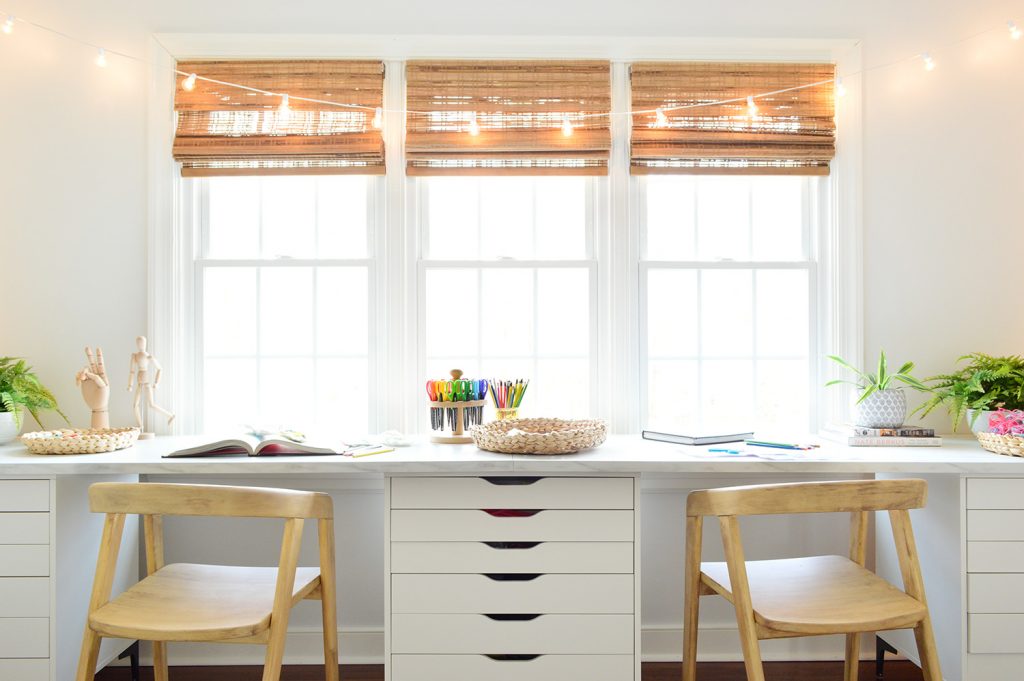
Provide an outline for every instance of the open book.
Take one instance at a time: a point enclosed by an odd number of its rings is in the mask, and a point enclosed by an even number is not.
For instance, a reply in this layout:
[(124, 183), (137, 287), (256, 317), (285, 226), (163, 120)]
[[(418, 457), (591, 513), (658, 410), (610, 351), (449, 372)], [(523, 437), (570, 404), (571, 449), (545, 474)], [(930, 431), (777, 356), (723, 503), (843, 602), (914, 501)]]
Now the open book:
[(206, 442), (167, 454), (162, 458), (196, 457), (237, 455), (260, 456), (289, 455), (363, 455), (368, 451), (368, 445), (350, 445), (340, 442), (333, 445), (322, 443), (312, 444), (301, 438), (282, 433), (267, 433), (262, 432), (245, 434), (235, 437)]

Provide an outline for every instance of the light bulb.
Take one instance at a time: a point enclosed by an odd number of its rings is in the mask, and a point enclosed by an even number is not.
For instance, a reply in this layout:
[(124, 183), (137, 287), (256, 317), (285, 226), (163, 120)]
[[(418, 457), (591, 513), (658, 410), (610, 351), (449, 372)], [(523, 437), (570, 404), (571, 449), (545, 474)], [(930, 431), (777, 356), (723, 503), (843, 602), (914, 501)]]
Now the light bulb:
[(667, 116), (662, 108), (658, 108), (655, 113), (656, 117), (655, 126), (661, 128), (666, 127), (670, 124)]
[(375, 129), (381, 129), (383, 124), (383, 111), (381, 107), (376, 107), (372, 121), (372, 127)]
[(193, 91), (195, 87), (197, 79), (197, 75), (194, 72), (181, 81), (181, 85), (182, 89), (186, 91)]
[(921, 55), (924, 65), (925, 70), (930, 71), (935, 69), (936, 65), (933, 59), (930, 54), (926, 52)]
[(748, 112), (750, 116), (755, 116), (758, 112), (758, 107), (754, 100), (753, 96), (747, 96), (746, 100), (747, 104)]
[(561, 128), (563, 136), (568, 137), (573, 135), (574, 129), (568, 115), (563, 116)]
[(470, 116), (468, 127), (468, 131), (470, 135), (475, 136), (480, 135), (480, 127), (478, 123), (476, 113), (472, 112)]
[(106, 56), (105, 50), (103, 48), (99, 48), (95, 59), (95, 63), (98, 67), (103, 68), (107, 67), (108, 62)]
[(13, 15), (9, 15), (4, 22), (0, 28), (4, 34), (9, 34), (13, 33), (14, 27), (15, 18)]
[(1008, 29), (1011, 39), (1016, 40), (1020, 40), (1022, 36), (1022, 32), (1020, 28), (1016, 25), (1014, 21), (1011, 20), (1007, 22)]
[(847, 91), (841, 77), (836, 77), (834, 82), (835, 86), (835, 94), (839, 97), (843, 97), (846, 95)]

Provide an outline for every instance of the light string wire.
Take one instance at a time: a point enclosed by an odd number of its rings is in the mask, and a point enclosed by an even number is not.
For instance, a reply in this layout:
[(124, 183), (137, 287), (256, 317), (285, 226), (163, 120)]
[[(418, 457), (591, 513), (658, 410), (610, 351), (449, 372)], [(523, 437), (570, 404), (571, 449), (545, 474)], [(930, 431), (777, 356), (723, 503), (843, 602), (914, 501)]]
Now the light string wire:
[[(753, 100), (830, 84), (841, 86), (843, 79), (897, 66), (902, 64), (920, 60), (934, 67), (931, 50), (837, 75), (832, 78), (771, 91), (712, 101), (704, 101), (681, 105), (657, 107), (649, 109), (632, 109), (625, 111), (588, 112), (571, 116), (573, 120), (607, 117), (652, 114), (664, 115), (671, 112), (738, 103), (746, 103)], [(220, 80), (172, 68), (174, 74), (222, 86), (274, 97), (289, 98), (284, 101), (298, 101), (344, 108), (405, 115), (437, 115), (437, 111), (422, 111), (406, 109), (392, 109), (299, 96), (265, 90), (243, 84)], [(141, 57), (105, 47), (77, 37), (60, 30), (0, 10), (0, 17), (5, 17), (9, 25), (23, 24), (95, 50), (102, 55), (112, 55), (152, 67), (151, 61)], [(1011, 39), (1018, 40), (1021, 34), (1015, 23), (1011, 19), (1002, 26), (985, 29), (939, 46), (940, 52), (1000, 30), (1008, 30)]]

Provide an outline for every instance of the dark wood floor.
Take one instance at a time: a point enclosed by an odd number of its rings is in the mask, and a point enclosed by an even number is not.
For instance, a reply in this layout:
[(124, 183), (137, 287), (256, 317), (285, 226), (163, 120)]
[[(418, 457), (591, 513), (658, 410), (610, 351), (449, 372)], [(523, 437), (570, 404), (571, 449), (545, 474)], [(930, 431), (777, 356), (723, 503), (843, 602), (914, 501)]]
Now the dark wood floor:
[[(765, 664), (767, 681), (841, 681), (843, 666), (841, 662), (776, 662)], [(171, 667), (171, 681), (255, 681), (261, 677), (261, 668), (252, 666), (218, 667)], [(741, 663), (700, 663), (698, 673), (699, 681), (746, 681)], [(680, 681), (681, 669), (679, 663), (644, 663), (643, 668), (643, 681)], [(885, 663), (885, 681), (921, 681), (922, 677), (919, 669), (910, 662), (891, 660)], [(342, 681), (382, 681), (384, 668), (379, 665), (349, 665), (341, 667)], [(281, 681), (319, 681), (324, 678), (322, 666), (285, 666)], [(107, 668), (96, 675), (96, 681), (129, 681), (130, 675), (128, 668)], [(860, 671), (860, 681), (875, 681), (875, 666), (873, 662), (863, 662)], [(140, 681), (152, 681), (152, 669), (143, 667)]]

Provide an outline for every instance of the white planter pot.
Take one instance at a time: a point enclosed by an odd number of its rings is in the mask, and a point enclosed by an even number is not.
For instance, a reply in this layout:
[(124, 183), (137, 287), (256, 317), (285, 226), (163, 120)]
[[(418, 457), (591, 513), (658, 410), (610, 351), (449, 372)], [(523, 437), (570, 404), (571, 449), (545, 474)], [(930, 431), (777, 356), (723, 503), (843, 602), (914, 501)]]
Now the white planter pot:
[(0, 445), (6, 444), (12, 442), (19, 435), (20, 429), (14, 419), (14, 414), (10, 412), (0, 412)]
[(871, 428), (893, 428), (903, 425), (906, 415), (907, 408), (906, 395), (902, 389), (890, 389), (875, 392), (863, 401), (854, 405), (854, 425)]
[(972, 433), (985, 432), (989, 432), (989, 422), (990, 416), (995, 412), (983, 410), (973, 410), (969, 409), (966, 416), (967, 422), (970, 427)]

